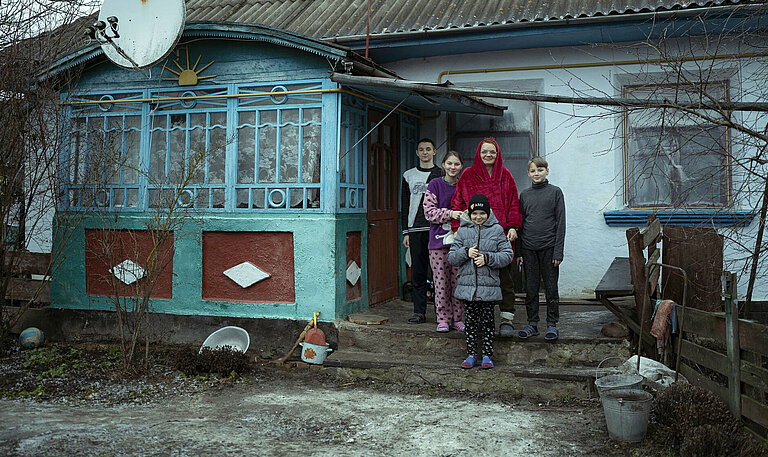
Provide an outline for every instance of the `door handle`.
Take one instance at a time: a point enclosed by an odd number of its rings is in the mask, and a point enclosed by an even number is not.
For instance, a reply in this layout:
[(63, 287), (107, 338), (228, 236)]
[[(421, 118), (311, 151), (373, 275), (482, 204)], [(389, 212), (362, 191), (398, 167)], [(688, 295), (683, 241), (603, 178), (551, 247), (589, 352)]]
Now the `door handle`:
[(376, 227), (376, 224), (374, 223), (370, 223), (368, 224), (369, 228)]

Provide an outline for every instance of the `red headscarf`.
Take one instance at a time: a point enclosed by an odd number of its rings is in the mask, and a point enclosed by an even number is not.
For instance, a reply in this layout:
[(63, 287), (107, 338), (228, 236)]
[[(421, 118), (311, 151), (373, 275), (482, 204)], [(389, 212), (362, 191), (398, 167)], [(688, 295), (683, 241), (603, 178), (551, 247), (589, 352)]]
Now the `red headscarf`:
[[(499, 146), (493, 138), (486, 138), (481, 141), (477, 149), (472, 166), (466, 169), (460, 176), (452, 201), (452, 209), (462, 211), (466, 210), (471, 197), (475, 194), (483, 194), (488, 198), (491, 208), (499, 223), (507, 232), (509, 228), (521, 228), (522, 220), (517, 189), (513, 176), (503, 165), (503, 159)], [(482, 159), (480, 152), (483, 143), (489, 143), (494, 145), (498, 153), (490, 176)], [(458, 229), (459, 220), (452, 220), (452, 227), (454, 231)]]

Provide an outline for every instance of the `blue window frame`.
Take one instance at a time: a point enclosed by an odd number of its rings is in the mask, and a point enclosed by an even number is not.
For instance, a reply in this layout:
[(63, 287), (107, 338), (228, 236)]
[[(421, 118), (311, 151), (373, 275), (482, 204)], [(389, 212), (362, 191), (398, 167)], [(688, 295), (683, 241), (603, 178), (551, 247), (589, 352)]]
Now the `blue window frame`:
[(167, 207), (169, 198), (179, 199), (178, 203), (207, 211), (270, 211), (290, 210), (321, 211), (321, 146), (323, 142), (323, 99), (339, 95), (322, 91), (322, 80), (274, 82), (268, 85), (237, 85), (196, 87), (188, 90), (170, 89), (79, 94), (72, 94), (68, 100), (71, 131), (69, 147), (62, 153), (60, 178), (64, 185), (62, 204), (66, 209), (82, 209), (93, 206), (142, 211), (154, 207)]
[(338, 206), (340, 212), (365, 212), (367, 205), (366, 182), (366, 153), (367, 149), (366, 128), (367, 121), (366, 106), (358, 99), (345, 95), (342, 99), (342, 113), (340, 133), (339, 164), (338, 168), (339, 192)]

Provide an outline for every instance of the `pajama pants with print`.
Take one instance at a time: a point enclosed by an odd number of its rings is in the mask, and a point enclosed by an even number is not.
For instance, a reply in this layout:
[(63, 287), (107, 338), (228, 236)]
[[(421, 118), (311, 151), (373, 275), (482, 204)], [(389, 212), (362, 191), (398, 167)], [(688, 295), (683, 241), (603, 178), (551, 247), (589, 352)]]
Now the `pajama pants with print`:
[(434, 299), (436, 308), (437, 323), (446, 323), (448, 324), (463, 321), (464, 306), (462, 302), (454, 297), (454, 293), (457, 282), (457, 275), (458, 267), (449, 263), (447, 258), (450, 248), (446, 247), (441, 249), (429, 249), (429, 255), (430, 265), (433, 273), (433, 277), (435, 293)]
[(477, 349), (478, 337), (482, 337), (482, 355), (492, 357), (495, 326), (494, 319), (494, 308), (497, 302), (471, 301), (465, 301), (464, 312), (465, 333), (468, 355), (477, 357), (478, 353)]

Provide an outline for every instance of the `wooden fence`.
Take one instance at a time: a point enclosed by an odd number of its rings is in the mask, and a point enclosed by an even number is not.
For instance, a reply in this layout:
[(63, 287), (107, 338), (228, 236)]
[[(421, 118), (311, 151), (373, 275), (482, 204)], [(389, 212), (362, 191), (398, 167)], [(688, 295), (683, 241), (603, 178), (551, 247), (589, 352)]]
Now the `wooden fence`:
[(12, 267), (6, 267), (5, 271), (12, 275), (8, 280), (8, 287), (6, 291), (6, 298), (23, 302), (35, 301), (35, 303), (50, 304), (50, 281), (46, 279), (32, 278), (32, 275), (37, 275), (44, 276), (48, 274), (51, 257), (50, 253), (15, 252), (13, 255), (21, 256), (12, 263)]
[[(733, 415), (742, 419), (750, 431), (763, 440), (768, 440), (768, 370), (768, 326), (738, 318), (738, 303), (736, 299), (736, 275), (727, 273), (727, 286), (725, 296), (725, 312), (707, 312), (692, 308), (685, 309), (682, 318), (682, 329), (687, 337), (682, 341), (680, 371), (691, 383), (714, 392), (727, 402)], [(682, 310), (678, 305), (677, 311), (679, 318)]]

